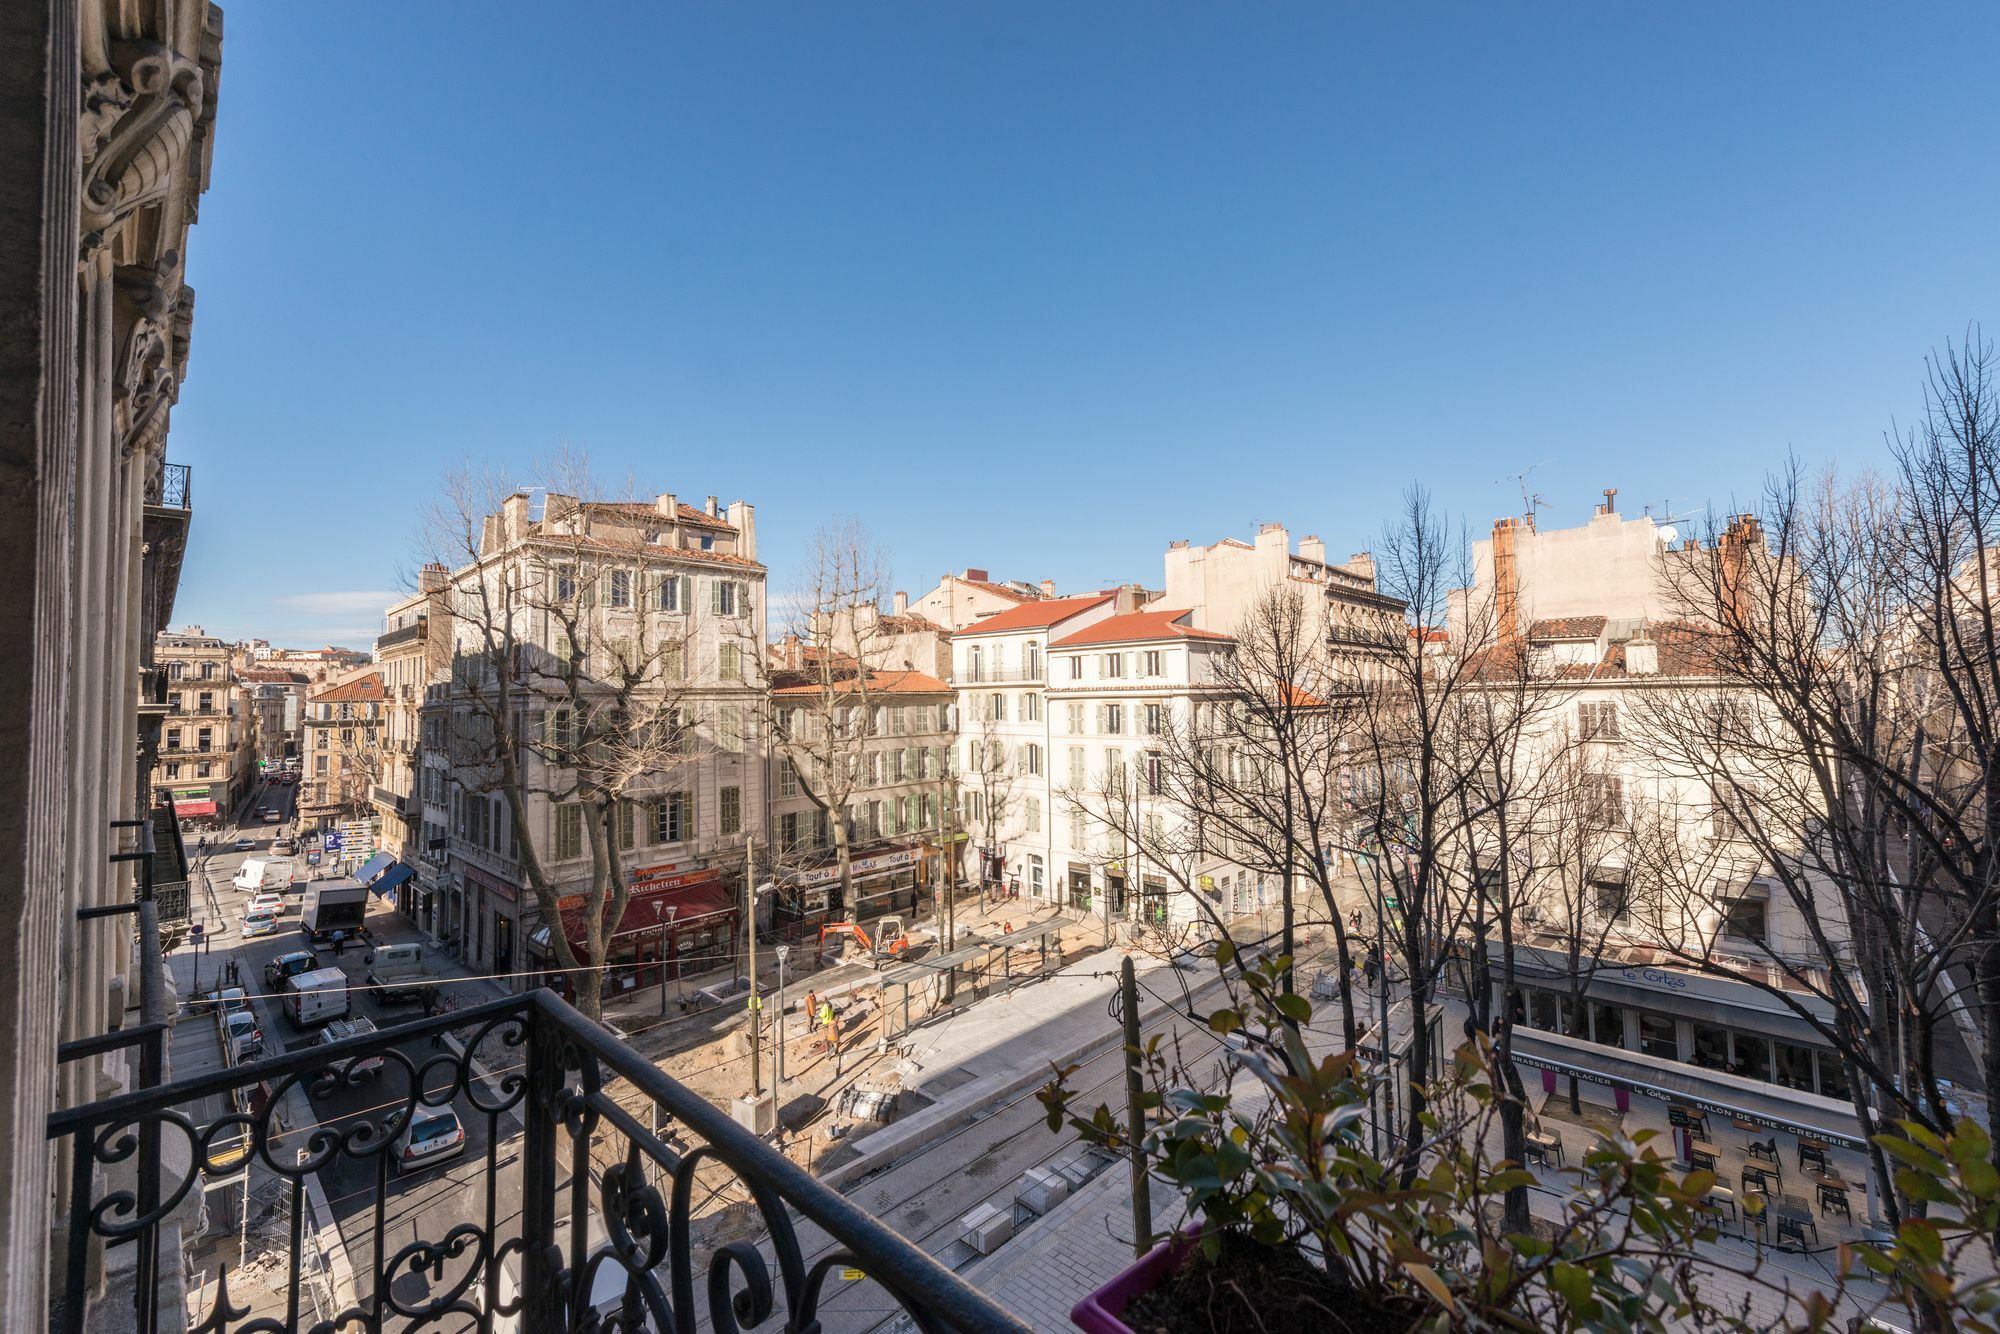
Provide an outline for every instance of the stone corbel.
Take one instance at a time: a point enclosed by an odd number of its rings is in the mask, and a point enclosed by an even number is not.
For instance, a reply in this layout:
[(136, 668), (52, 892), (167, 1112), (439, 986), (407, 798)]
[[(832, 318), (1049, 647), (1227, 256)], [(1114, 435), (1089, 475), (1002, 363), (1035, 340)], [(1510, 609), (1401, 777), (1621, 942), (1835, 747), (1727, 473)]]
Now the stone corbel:
[(145, 446), (155, 427), (164, 424), (164, 409), (177, 399), (179, 376), (175, 350), (177, 325), (185, 295), (178, 254), (169, 250), (154, 265), (121, 265), (113, 273), (116, 325), (126, 331), (119, 345), (113, 396), (125, 415), (120, 442), (124, 457)]
[(114, 73), (101, 73), (85, 81), (83, 121), (86, 168), (83, 186), (81, 221), (85, 254), (96, 252), (131, 212), (165, 197), (188, 150), (203, 100), (203, 76), (197, 64), (158, 42), (116, 42), (113, 55)]

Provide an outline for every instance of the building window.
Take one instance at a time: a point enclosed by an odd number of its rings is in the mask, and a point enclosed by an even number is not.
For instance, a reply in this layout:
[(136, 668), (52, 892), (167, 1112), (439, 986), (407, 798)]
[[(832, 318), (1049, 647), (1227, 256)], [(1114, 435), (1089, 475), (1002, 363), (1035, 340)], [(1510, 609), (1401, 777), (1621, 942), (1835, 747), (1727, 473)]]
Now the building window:
[(1070, 680), (1079, 681), (1083, 679), (1083, 658), (1079, 655), (1069, 658)]
[(990, 698), (988, 717), (990, 721), (1003, 722), (1007, 720), (1006, 694), (1002, 692), (994, 692)]
[(575, 598), (577, 589), (574, 566), (566, 564), (556, 566), (556, 596), (559, 603), (569, 603)]
[[(634, 808), (634, 803), (629, 801), (619, 801), (615, 809), (614, 822), (616, 831), (618, 852), (629, 851), (636, 846)], [(496, 827), (490, 832), (495, 834), (488, 846), (497, 846), (497, 821), (494, 821)]]
[(1100, 731), (1106, 735), (1122, 735), (1123, 731), (1122, 725), (1123, 711), (1122, 705), (1116, 704), (1100, 705)]
[(801, 816), (799, 812), (786, 812), (779, 817), (780, 852), (797, 850), (800, 846), (801, 829), (800, 824)]
[(682, 610), (684, 603), (684, 597), (682, 589), (683, 577), (675, 575), (666, 575), (659, 579), (656, 589), (656, 608), (661, 611), (675, 613)]
[(1122, 749), (1112, 748), (1106, 751), (1104, 791), (1109, 794), (1122, 795), (1125, 790), (1125, 771)]
[(172, 780), (177, 779), (180, 775), (181, 766), (179, 763), (171, 762), (165, 765), (165, 773), (168, 780)]
[(1084, 731), (1084, 705), (1072, 702), (1066, 706), (1067, 722), (1067, 735), (1082, 735)]
[(1623, 827), (1625, 823), (1622, 778), (1614, 775), (1591, 774), (1584, 776), (1582, 790), (1586, 815), (1592, 821), (1601, 827)]
[(1042, 670), (1041, 663), (1041, 650), (1038, 642), (1031, 642), (1023, 646), (1023, 670), (1025, 678), (1031, 680), (1039, 679)]
[(211, 776), (211, 763), (207, 761), (199, 761), (196, 766), (196, 777), (205, 778)]
[(315, 757), (315, 775), (324, 776), (329, 773), (329, 756), (325, 754), (320, 754)]
[(1163, 790), (1163, 761), (1159, 752), (1147, 752), (1144, 759), (1145, 791), (1147, 795), (1160, 795)]
[(623, 570), (614, 570), (608, 573), (607, 586), (607, 602), (610, 607), (620, 609), (631, 607), (631, 572)]
[(1149, 677), (1158, 677), (1163, 675), (1162, 666), (1162, 653), (1157, 650), (1148, 650), (1143, 655), (1143, 675)]
[(671, 792), (652, 802), (652, 842), (656, 844), (679, 843), (692, 836), (692, 806), (687, 792)]
[(711, 610), (713, 614), (731, 616), (737, 615), (740, 601), (738, 585), (729, 581), (716, 581), (712, 586)]
[(778, 789), (780, 798), (793, 798), (799, 795), (798, 771), (793, 761), (788, 758), (781, 758), (779, 764)]
[(1069, 747), (1069, 777), (1070, 787), (1081, 790), (1087, 783), (1085, 751), (1083, 747)]
[(724, 835), (733, 835), (741, 832), (741, 789), (737, 786), (726, 786), (720, 789), (719, 804), (720, 833)]
[(1613, 702), (1585, 702), (1578, 705), (1581, 738), (1585, 740), (1616, 740), (1620, 736), (1617, 713), (1617, 705)]
[(1070, 822), (1069, 841), (1071, 848), (1080, 852), (1087, 850), (1087, 829), (1085, 812), (1079, 808), (1073, 808), (1070, 813)]
[(581, 804), (568, 803), (555, 807), (554, 855), (556, 860), (575, 859), (583, 854), (583, 814)]
[(1032, 797), (1025, 798), (1024, 813), (1025, 832), (1034, 833), (1039, 832), (1041, 827), (1041, 809), (1039, 799)]
[(1604, 870), (1593, 875), (1590, 882), (1593, 898), (1599, 915), (1613, 922), (1626, 922), (1629, 918), (1629, 903), (1626, 874), (1621, 870)]
[(1034, 692), (1027, 692), (1022, 697), (1022, 721), (1041, 721), (1043, 716), (1041, 695)]
[(739, 705), (724, 705), (718, 711), (718, 736), (717, 743), (720, 750), (726, 753), (740, 753), (744, 746), (742, 711)]
[(1670, 1017), (1644, 1012), (1638, 1014), (1639, 1049), (1643, 1054), (1661, 1059), (1679, 1060), (1679, 1048), (1676, 1021)]
[(983, 646), (975, 645), (970, 648), (968, 656), (968, 670), (967, 675), (970, 682), (977, 683), (983, 680), (983, 667), (984, 661)]
[(1022, 765), (1024, 772), (1030, 775), (1040, 775), (1042, 771), (1042, 756), (1041, 747), (1035, 743), (1027, 743), (1022, 749)]
[(718, 648), (719, 675), (721, 680), (727, 682), (740, 681), (742, 677), (739, 645), (725, 643)]
[(1767, 924), (1767, 901), (1760, 897), (1727, 897), (1720, 900), (1723, 913), (1722, 932), (1725, 938), (1762, 945), (1766, 942)]

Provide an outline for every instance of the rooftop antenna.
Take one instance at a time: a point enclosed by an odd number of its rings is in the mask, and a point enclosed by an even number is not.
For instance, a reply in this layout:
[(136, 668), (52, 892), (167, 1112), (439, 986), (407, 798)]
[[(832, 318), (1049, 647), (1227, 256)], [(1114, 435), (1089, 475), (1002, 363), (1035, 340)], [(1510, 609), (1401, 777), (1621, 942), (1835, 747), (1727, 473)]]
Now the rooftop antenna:
[(1522, 512), (1529, 521), (1530, 527), (1535, 527), (1537, 510), (1545, 502), (1543, 497), (1529, 490), (1528, 478), (1541, 464), (1529, 465), (1520, 473), (1510, 474), (1505, 478), (1496, 480), (1494, 484), (1498, 484), (1499, 480), (1510, 480), (1516, 483), (1521, 496)]

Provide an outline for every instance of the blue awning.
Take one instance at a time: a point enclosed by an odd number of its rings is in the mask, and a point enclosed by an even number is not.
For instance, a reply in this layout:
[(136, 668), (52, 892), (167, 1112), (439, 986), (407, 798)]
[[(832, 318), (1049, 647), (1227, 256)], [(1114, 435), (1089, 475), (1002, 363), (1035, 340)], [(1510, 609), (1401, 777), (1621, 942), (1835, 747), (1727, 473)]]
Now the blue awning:
[(414, 877), (414, 869), (408, 865), (398, 864), (367, 886), (372, 893), (386, 897), (394, 893), (398, 887)]
[(378, 852), (372, 856), (353, 873), (355, 879), (364, 885), (369, 885), (378, 876), (383, 874), (396, 864), (396, 860), (390, 853)]

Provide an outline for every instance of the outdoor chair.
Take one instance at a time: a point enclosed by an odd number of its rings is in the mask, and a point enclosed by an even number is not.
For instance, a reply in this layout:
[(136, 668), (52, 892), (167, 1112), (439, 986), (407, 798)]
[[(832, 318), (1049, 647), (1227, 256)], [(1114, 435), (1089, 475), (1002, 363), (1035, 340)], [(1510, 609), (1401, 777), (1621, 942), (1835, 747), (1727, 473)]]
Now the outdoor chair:
[(1837, 1212), (1848, 1222), (1852, 1222), (1851, 1206), (1846, 1188), (1825, 1183), (1821, 1183), (1818, 1190), (1820, 1209), (1823, 1217), (1829, 1217)]
[(1812, 1234), (1812, 1244), (1818, 1245), (1816, 1224), (1810, 1220), (1792, 1216), (1781, 1216), (1776, 1219), (1775, 1235), (1777, 1242), (1782, 1243), (1788, 1235), (1796, 1239), (1803, 1249), (1807, 1244), (1806, 1234), (1809, 1230)]
[(1705, 1207), (1719, 1216), (1726, 1212), (1731, 1221), (1735, 1222), (1738, 1218), (1735, 1194), (1730, 1188), (1718, 1186), (1711, 1189), (1705, 1196)]
[(1811, 1168), (1823, 1172), (1829, 1170), (1825, 1146), (1809, 1143), (1801, 1139), (1797, 1148), (1797, 1164), (1801, 1171)]
[(1776, 1166), (1780, 1163), (1775, 1136), (1765, 1141), (1752, 1141), (1748, 1146), (1749, 1158), (1767, 1161)]

